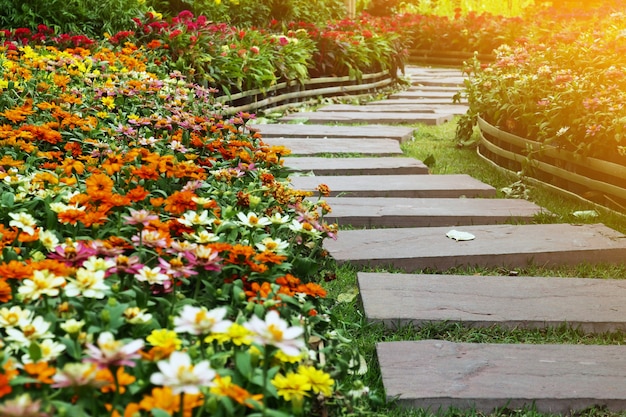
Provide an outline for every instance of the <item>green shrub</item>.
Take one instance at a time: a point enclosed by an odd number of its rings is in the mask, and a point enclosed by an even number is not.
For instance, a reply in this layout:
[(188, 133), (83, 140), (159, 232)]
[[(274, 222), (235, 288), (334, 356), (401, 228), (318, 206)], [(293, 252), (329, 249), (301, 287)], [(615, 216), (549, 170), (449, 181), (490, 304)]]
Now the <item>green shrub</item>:
[(0, 0), (0, 25), (3, 29), (22, 28), (34, 29), (42, 23), (54, 29), (59, 33), (79, 33), (93, 37), (101, 35), (105, 32), (113, 33), (133, 27), (132, 18), (143, 15), (148, 9), (145, 0), (23, 0), (19, 1), (11, 0)]
[(343, 0), (321, 0), (313, 2), (308, 0), (266, 0), (262, 1), (248, 0), (150, 0), (149, 4), (155, 9), (173, 17), (183, 10), (189, 10), (196, 15), (204, 15), (210, 20), (216, 22), (226, 22), (237, 27), (264, 26), (274, 19), (280, 22), (299, 21), (318, 23), (325, 23), (329, 20), (345, 17), (346, 12)]

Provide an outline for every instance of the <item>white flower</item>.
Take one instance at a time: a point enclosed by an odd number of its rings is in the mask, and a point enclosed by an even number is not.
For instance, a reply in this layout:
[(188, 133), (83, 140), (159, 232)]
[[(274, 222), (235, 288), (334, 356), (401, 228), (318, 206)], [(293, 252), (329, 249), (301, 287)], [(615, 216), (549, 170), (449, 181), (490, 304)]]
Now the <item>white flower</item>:
[(227, 313), (227, 307), (219, 307), (208, 311), (205, 307), (197, 307), (185, 305), (178, 316), (174, 318), (174, 331), (178, 333), (188, 333), (196, 335), (213, 333), (222, 333), (227, 331), (233, 322), (224, 319)]
[(213, 242), (219, 240), (219, 236), (218, 236), (213, 233), (209, 232), (204, 229), (200, 229), (197, 233), (187, 235), (188, 237), (196, 242), (201, 244)]
[(149, 381), (154, 384), (169, 387), (173, 394), (187, 393), (188, 394), (197, 394), (200, 392), (199, 387), (206, 386), (212, 386), (216, 373), (210, 366), (209, 361), (202, 361), (194, 365), (191, 363), (191, 359), (187, 353), (178, 351), (174, 351), (167, 360), (156, 362), (160, 372), (152, 374)]
[(289, 356), (295, 356), (300, 355), (301, 351), (305, 346), (302, 336), (304, 332), (303, 328), (294, 326), (289, 327), (287, 322), (279, 317), (279, 312), (272, 310), (266, 314), (265, 321), (254, 315), (244, 326), (253, 333), (253, 340), (262, 345), (272, 345), (278, 348), (284, 353)]
[(65, 288), (65, 294), (69, 297), (73, 297), (81, 295), (87, 298), (101, 299), (105, 297), (109, 289), (109, 287), (104, 283), (105, 274), (105, 270), (100, 270), (92, 271), (84, 268), (80, 268), (76, 271), (76, 275), (75, 279), (68, 279), (68, 283)]
[(91, 256), (82, 264), (82, 268), (86, 269), (90, 271), (105, 271), (116, 266), (116, 262), (114, 260), (110, 259), (99, 258), (95, 256)]
[(4, 328), (8, 328), (21, 326), (30, 323), (32, 319), (33, 313), (27, 309), (23, 309), (19, 306), (13, 306), (10, 308), (4, 307), (0, 309), (0, 327)]
[(242, 212), (238, 212), (237, 216), (241, 224), (247, 227), (254, 228), (260, 228), (271, 224), (270, 218), (265, 217), (258, 217), (255, 213), (251, 212), (245, 214)]
[(194, 211), (188, 211), (183, 214), (182, 218), (177, 218), (178, 222), (186, 226), (191, 227), (199, 225), (209, 225), (213, 223), (214, 219), (209, 219), (209, 213), (207, 210), (203, 210), (200, 214)]
[(281, 215), (281, 214), (277, 212), (272, 215), (269, 219), (272, 224), (285, 224), (289, 222), (291, 218), (287, 215)]
[(13, 226), (32, 236), (35, 232), (36, 222), (33, 216), (27, 213), (21, 212), (17, 213), (11, 213), (7, 214), (13, 219), (9, 222), (9, 226)]
[[(49, 362), (54, 360), (65, 351), (66, 347), (64, 344), (55, 341), (51, 339), (44, 339), (38, 344), (41, 357), (36, 360), (41, 361)], [(30, 363), (35, 361), (30, 357), (30, 348), (29, 353), (22, 356), (22, 363)]]
[(254, 245), (261, 251), (268, 251), (278, 253), (282, 252), (289, 247), (289, 243), (281, 240), (282, 239), (273, 239), (270, 237), (266, 237), (261, 242)]
[(61, 329), (63, 329), (66, 333), (71, 334), (76, 334), (80, 332), (82, 328), (85, 325), (85, 321), (82, 320), (78, 321), (75, 319), (70, 319), (65, 322), (61, 324), (60, 325)]
[(26, 279), (22, 280), (22, 284), (18, 289), (18, 293), (27, 300), (36, 300), (43, 296), (55, 297), (59, 295), (60, 290), (59, 289), (66, 282), (64, 277), (59, 277), (48, 270), (35, 270), (32, 279)]
[(52, 325), (41, 316), (36, 316), (30, 323), (26, 322), (20, 325), (19, 329), (15, 328), (8, 328), (5, 330), (7, 334), (6, 340), (14, 343), (18, 347), (27, 347), (34, 341), (45, 339), (53, 338), (54, 336), (49, 330)]
[(150, 268), (149, 266), (145, 266), (134, 275), (137, 280), (143, 282), (147, 282), (151, 284), (158, 284), (163, 285), (165, 282), (170, 281), (170, 277), (166, 274), (162, 273), (161, 267)]
[(39, 240), (47, 250), (51, 251), (59, 245), (59, 240), (54, 232), (46, 230), (40, 230), (39, 235)]

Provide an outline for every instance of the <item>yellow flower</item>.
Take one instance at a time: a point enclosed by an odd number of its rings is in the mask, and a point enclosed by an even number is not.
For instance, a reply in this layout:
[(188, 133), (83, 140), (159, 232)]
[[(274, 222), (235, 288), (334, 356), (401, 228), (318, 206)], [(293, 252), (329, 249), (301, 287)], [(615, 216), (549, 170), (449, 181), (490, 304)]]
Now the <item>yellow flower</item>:
[(101, 100), (102, 104), (106, 106), (107, 108), (111, 110), (115, 108), (115, 102), (114, 97), (108, 96), (101, 98)]
[(311, 385), (307, 376), (291, 372), (286, 375), (278, 374), (273, 378), (271, 382), (277, 390), (278, 395), (282, 397), (287, 401), (295, 401), (297, 402), (302, 401), (305, 396), (308, 396), (307, 391), (311, 390)]
[(332, 395), (332, 388), (334, 384), (334, 380), (330, 376), (329, 374), (312, 366), (308, 366), (300, 365), (297, 372), (300, 375), (305, 376), (308, 380), (312, 390), (315, 394), (321, 393), (325, 396), (328, 397)]
[(175, 350), (181, 349), (182, 342), (174, 331), (166, 329), (160, 329), (154, 330), (151, 333), (146, 339), (151, 345), (162, 348), (175, 348)]

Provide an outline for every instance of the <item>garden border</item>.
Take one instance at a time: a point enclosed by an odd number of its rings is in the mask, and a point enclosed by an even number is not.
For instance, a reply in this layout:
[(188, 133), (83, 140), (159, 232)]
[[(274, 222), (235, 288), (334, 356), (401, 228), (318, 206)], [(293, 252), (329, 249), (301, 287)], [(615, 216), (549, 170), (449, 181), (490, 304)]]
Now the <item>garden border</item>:
[[(409, 62), (412, 64), (425, 64), (443, 66), (463, 66), (464, 62), (470, 60), (474, 57), (475, 53), (466, 51), (437, 51), (426, 49), (409, 49)], [(484, 54), (478, 53), (477, 58), (482, 62), (491, 62), (495, 61), (495, 55), (489, 54)]]
[(224, 113), (232, 115), (236, 113), (263, 110), (281, 111), (294, 105), (311, 103), (316, 101), (313, 97), (330, 97), (334, 96), (357, 97), (371, 93), (379, 89), (390, 85), (397, 81), (398, 77), (387, 70), (378, 72), (361, 75), (358, 79), (352, 76), (334, 77), (313, 78), (302, 81), (293, 80), (282, 82), (265, 89), (254, 89), (230, 95), (218, 96), (217, 101), (229, 106)]
[(478, 116), (478, 125), (480, 132), (480, 139), (478, 151), (481, 156), (501, 167), (514, 172), (522, 171), (523, 168), (529, 168), (524, 175), (564, 191), (575, 194), (588, 201), (622, 211), (626, 210), (626, 188), (619, 185), (626, 175), (626, 167), (612, 162), (596, 158), (577, 155), (572, 152), (545, 145), (539, 142), (520, 137), (504, 131), (490, 124)]

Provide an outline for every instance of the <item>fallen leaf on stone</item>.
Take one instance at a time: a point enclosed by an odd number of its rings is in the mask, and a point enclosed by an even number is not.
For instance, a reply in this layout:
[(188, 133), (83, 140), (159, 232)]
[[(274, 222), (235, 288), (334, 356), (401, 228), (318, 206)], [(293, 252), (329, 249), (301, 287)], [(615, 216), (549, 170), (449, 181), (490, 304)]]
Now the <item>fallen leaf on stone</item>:
[(454, 230), (451, 230), (445, 235), (449, 238), (453, 239), (457, 241), (466, 241), (475, 239), (475, 236), (471, 233)]
[(576, 211), (572, 213), (574, 217), (586, 219), (598, 217), (599, 213), (594, 210), (584, 210), (582, 211)]

